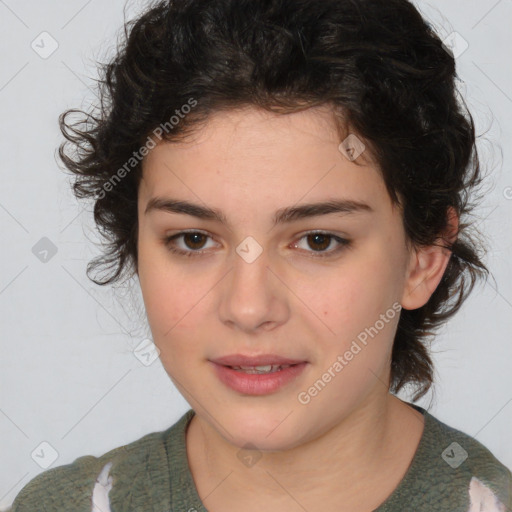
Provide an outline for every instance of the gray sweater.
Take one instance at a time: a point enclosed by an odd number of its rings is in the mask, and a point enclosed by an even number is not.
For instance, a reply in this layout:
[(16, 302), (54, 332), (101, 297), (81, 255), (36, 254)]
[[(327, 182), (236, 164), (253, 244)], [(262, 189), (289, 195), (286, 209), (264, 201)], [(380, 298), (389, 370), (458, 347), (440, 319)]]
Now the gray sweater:
[[(47, 470), (30, 480), (17, 496), (11, 508), (13, 512), (208, 512), (198, 494), (187, 461), (185, 435), (187, 425), (195, 413), (190, 409), (175, 424), (165, 431), (151, 433), (131, 443), (114, 449), (99, 457), (83, 456), (72, 463)], [(512, 473), (477, 440), (441, 422), (421, 407), (411, 404), (425, 416), (425, 428), (413, 460), (405, 476), (386, 501), (379, 506), (375, 512), (397, 512), (402, 511), (427, 512), (499, 512), (512, 511)]]

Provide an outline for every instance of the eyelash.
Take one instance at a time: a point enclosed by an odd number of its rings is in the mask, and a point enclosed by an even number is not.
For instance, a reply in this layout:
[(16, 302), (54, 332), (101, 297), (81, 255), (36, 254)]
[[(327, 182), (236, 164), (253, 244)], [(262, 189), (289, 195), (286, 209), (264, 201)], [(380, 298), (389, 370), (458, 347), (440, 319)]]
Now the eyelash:
[[(337, 249), (326, 252), (312, 251), (306, 251), (311, 252), (313, 257), (326, 258), (337, 254), (351, 245), (351, 241), (337, 236), (329, 232), (315, 231), (304, 233), (304, 235), (299, 239), (299, 241), (311, 235), (321, 235), (326, 236), (338, 242), (339, 246)], [(192, 257), (199, 256), (208, 251), (201, 251), (189, 250), (185, 251), (180, 249), (176, 249), (173, 244), (175, 239), (182, 237), (187, 234), (199, 234), (211, 238), (209, 235), (200, 231), (183, 231), (176, 234), (163, 238), (164, 244), (171, 253), (186, 257)]]

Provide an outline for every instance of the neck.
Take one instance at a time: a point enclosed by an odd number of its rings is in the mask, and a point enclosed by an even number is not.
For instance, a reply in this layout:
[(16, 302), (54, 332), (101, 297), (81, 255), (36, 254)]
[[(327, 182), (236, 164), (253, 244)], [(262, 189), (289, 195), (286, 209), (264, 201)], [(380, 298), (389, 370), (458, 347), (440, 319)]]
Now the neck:
[(423, 416), (394, 396), (387, 394), (376, 399), (367, 401), (355, 410), (342, 421), (319, 437), (289, 450), (274, 452), (263, 452), (257, 463), (252, 466), (244, 466), (237, 458), (240, 448), (229, 443), (216, 432), (210, 425), (194, 414), (187, 433), (187, 450), (192, 473), (200, 494), (206, 496), (222, 482), (220, 490), (213, 493), (206, 503), (208, 507), (223, 495), (229, 496), (232, 503), (238, 496), (242, 502), (249, 496), (264, 494), (273, 504), (284, 498), (296, 497), (301, 502), (315, 504), (315, 495), (325, 503), (325, 496), (336, 496), (339, 511), (340, 487), (344, 489), (342, 498), (346, 504), (352, 500), (359, 505), (363, 496), (370, 496), (369, 503), (378, 506), (390, 493), (403, 477), (411, 461), (423, 431)]

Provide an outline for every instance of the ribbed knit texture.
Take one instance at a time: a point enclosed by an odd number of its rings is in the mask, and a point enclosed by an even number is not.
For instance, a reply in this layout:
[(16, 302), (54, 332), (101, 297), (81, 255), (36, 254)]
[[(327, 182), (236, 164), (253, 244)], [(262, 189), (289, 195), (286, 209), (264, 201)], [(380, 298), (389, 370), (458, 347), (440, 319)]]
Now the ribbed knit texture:
[[(100, 457), (86, 456), (76, 459), (73, 463), (48, 470), (36, 476), (18, 493), (10, 512), (89, 512), (93, 510), (92, 496), (98, 476), (105, 483), (108, 474), (113, 484), (109, 492), (110, 509), (102, 512), (207, 512), (198, 495), (188, 464), (186, 452), (186, 428), (195, 413), (190, 409), (175, 424), (165, 431), (151, 433), (129, 444), (113, 449)], [(425, 416), (425, 428), (414, 458), (404, 478), (388, 498), (375, 512), (474, 512), (499, 512), (512, 510), (512, 473), (479, 442), (464, 433), (446, 425), (419, 406), (410, 404)], [(453, 460), (454, 454), (461, 453), (459, 446), (467, 452), (467, 459), (454, 469), (446, 460)], [(478, 503), (470, 504), (470, 482), (474, 497), (478, 494)], [(451, 445), (455, 447), (455, 451), (444, 452)], [(111, 467), (104, 468), (111, 461)]]

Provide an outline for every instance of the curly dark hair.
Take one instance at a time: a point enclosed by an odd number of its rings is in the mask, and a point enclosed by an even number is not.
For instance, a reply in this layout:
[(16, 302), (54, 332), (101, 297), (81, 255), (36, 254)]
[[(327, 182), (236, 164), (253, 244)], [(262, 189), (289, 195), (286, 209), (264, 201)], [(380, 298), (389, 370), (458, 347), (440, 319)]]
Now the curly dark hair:
[[(89, 262), (86, 275), (99, 286), (116, 282), (130, 269), (132, 277), (137, 268), (137, 196), (141, 175), (141, 158), (135, 158), (153, 134), (168, 142), (183, 139), (215, 111), (252, 106), (283, 114), (328, 104), (339, 122), (340, 136), (349, 130), (362, 139), (377, 163), (393, 203), (403, 208), (403, 223), (408, 243), (417, 247), (434, 245), (449, 226), (447, 212), (453, 206), (459, 219), (476, 206), (468, 198), (482, 180), (473, 119), (456, 88), (455, 59), (417, 9), (407, 0), (172, 0), (153, 3), (139, 17), (124, 23), (124, 35), (111, 62), (100, 65), (98, 112), (70, 109), (59, 116), (60, 128), (66, 140), (59, 146), (59, 157), (74, 176), (73, 191), (77, 199), (94, 198), (94, 219), (108, 246), (102, 255)], [(440, 284), (423, 307), (413, 310), (402, 309), (392, 351), (390, 390), (396, 393), (408, 383), (417, 386), (414, 402), (426, 393), (433, 383), (433, 364), (428, 351), (428, 337), (460, 308), (477, 280), (489, 272), (480, 257), (474, 234), (466, 231), (472, 224), (460, 222), (456, 241), (443, 244), (452, 254)], [(99, 268), (108, 270), (103, 280), (90, 278), (90, 272)], [(82, 116), (74, 123), (66, 121), (73, 112)], [(70, 156), (65, 151), (70, 142), (76, 152)]]

